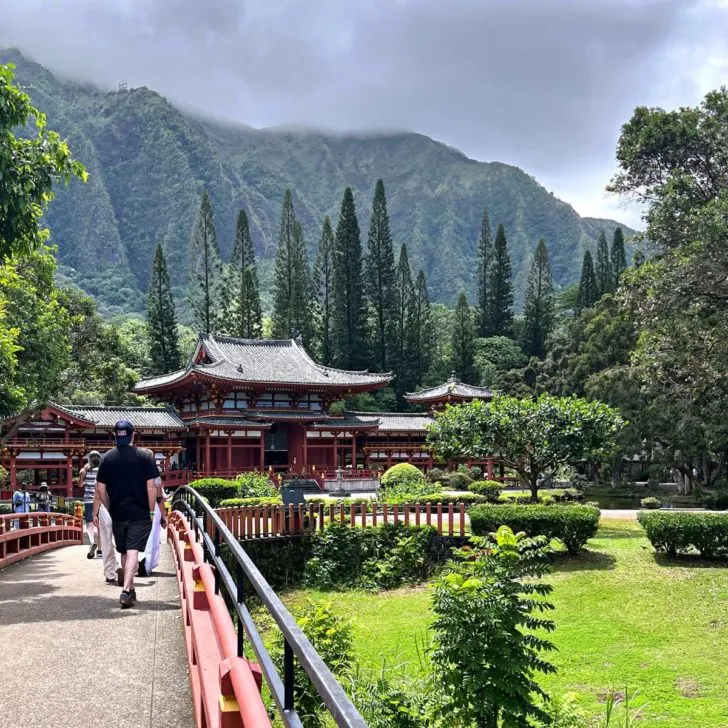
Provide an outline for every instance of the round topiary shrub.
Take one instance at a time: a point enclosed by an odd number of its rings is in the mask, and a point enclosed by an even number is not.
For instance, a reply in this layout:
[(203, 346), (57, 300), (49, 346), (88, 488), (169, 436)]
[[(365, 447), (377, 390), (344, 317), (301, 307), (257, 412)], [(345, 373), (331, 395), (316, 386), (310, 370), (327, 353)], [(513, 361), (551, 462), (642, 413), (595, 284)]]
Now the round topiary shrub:
[(213, 508), (219, 507), (221, 501), (227, 499), (239, 497), (239, 487), (237, 482), (219, 478), (209, 477), (211, 478), (203, 478), (189, 483), (189, 487), (195, 489), (200, 495), (206, 499)]
[(660, 499), (656, 497), (648, 497), (641, 499), (640, 504), (641, 508), (646, 509), (658, 509), (663, 505)]
[(448, 483), (449, 489), (467, 491), (472, 481), (470, 477), (464, 473), (460, 472), (454, 472), (449, 474)]
[(496, 502), (499, 500), (502, 490), (502, 484), (496, 481), (488, 480), (479, 480), (471, 483), (467, 488), (470, 492), (485, 496), (488, 502)]
[(391, 467), (385, 472), (380, 481), (382, 488), (386, 489), (395, 488), (399, 490), (411, 485), (415, 487), (421, 486), (425, 481), (423, 473), (416, 467), (409, 463), (400, 463)]

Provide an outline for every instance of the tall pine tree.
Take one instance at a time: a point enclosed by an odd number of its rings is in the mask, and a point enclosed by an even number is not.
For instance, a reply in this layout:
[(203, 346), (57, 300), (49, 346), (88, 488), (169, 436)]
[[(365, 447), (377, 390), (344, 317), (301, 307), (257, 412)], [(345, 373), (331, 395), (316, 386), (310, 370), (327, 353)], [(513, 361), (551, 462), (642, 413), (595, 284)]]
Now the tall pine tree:
[(348, 369), (365, 369), (369, 358), (367, 354), (366, 305), (364, 295), (362, 253), (359, 224), (357, 219), (353, 195), (350, 188), (346, 188), (342, 202), (340, 215), (335, 235), (333, 307), (335, 361), (338, 366)]
[(595, 271), (598, 293), (599, 297), (614, 290), (612, 268), (610, 259), (609, 248), (606, 236), (602, 229), (599, 235), (597, 246), (597, 253)]
[(413, 357), (412, 321), (415, 296), (415, 291), (412, 280), (407, 247), (404, 243), (400, 249), (400, 253), (395, 275), (395, 302), (393, 324), (393, 331), (394, 337), (391, 358), (392, 369), (395, 375), (393, 386), (398, 400), (398, 404), (402, 404), (404, 395), (407, 391), (411, 391), (415, 382), (412, 369)]
[(326, 216), (317, 255), (314, 280), (318, 330), (317, 335), (319, 360), (325, 365), (329, 366), (334, 363), (333, 316), (333, 303), (334, 271), (333, 260), (335, 243), (330, 218)]
[(513, 297), (512, 274), (511, 265), (504, 228), (502, 224), (498, 226), (494, 247), (494, 251), (489, 278), (488, 305), (488, 319), (487, 336), (503, 335), (508, 337), (512, 331), (513, 311), (512, 313)]
[(392, 328), (391, 324), (394, 308), (394, 287), (395, 267), (393, 246), (390, 231), (384, 184), (382, 179), (378, 179), (376, 183), (369, 229), (366, 259), (367, 292), (371, 307), (373, 320), (372, 333), (372, 360), (378, 371), (388, 371), (388, 354), (392, 344)]
[(472, 384), (479, 385), (477, 371), (475, 365), (475, 327), (473, 321), (473, 316), (465, 293), (461, 292), (458, 299), (454, 314), (451, 342), (452, 370), (462, 382)]
[(481, 337), (489, 336), (489, 309), (490, 271), (493, 255), (493, 248), (489, 218), (486, 208), (483, 213), (478, 249), (478, 316), (478, 330)]
[(305, 344), (310, 344), (312, 319), (311, 312), (311, 287), (310, 272), (306, 247), (300, 223), (296, 219), (293, 206), (291, 190), (287, 188), (284, 198), (274, 276), (273, 295), (272, 334), (274, 338), (285, 339), (301, 335)]
[(147, 326), (150, 344), (150, 357), (154, 374), (165, 374), (180, 367), (180, 354), (174, 305), (166, 262), (161, 243), (156, 249), (153, 265), (148, 297), (147, 316)]
[(237, 220), (236, 233), (230, 263), (226, 271), (222, 291), (222, 300), (225, 313), (222, 327), (226, 333), (238, 337), (251, 339), (262, 337), (262, 313), (254, 250), (247, 217), (245, 210), (240, 210)]
[(543, 357), (545, 353), (545, 344), (546, 338), (553, 328), (555, 317), (555, 302), (547, 246), (542, 238), (536, 249), (530, 271), (527, 287), (524, 309), (524, 324), (522, 340), (522, 347), (525, 353), (529, 356)]
[(414, 387), (421, 385), (432, 361), (434, 332), (428, 292), (424, 271), (420, 270), (415, 283), (414, 289), (412, 311), (410, 326), (410, 342), (412, 376)]
[(614, 290), (617, 289), (619, 281), (621, 275), (627, 267), (625, 246), (624, 241), (624, 236), (621, 227), (617, 227), (614, 232), (611, 250), (611, 261), (612, 271), (614, 278)]
[(593, 260), (590, 251), (586, 250), (584, 254), (582, 269), (577, 298), (577, 309), (580, 311), (586, 308), (593, 306), (599, 298), (599, 294), (597, 281), (594, 270)]
[(201, 333), (212, 333), (217, 331), (220, 312), (220, 280), (222, 265), (218, 248), (211, 204), (206, 190), (202, 195), (200, 207), (191, 240), (191, 261), (192, 271), (190, 283), (190, 301), (196, 327)]

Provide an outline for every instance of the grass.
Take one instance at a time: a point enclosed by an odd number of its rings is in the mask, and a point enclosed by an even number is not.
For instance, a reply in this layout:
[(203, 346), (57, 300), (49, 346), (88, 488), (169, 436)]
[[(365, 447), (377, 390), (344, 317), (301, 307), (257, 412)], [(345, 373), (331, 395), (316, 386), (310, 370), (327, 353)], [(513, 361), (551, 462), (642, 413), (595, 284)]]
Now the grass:
[[(576, 693), (579, 703), (592, 715), (602, 714), (607, 689), (639, 691), (634, 705), (643, 705), (642, 724), (657, 728), (715, 728), (728, 726), (728, 564), (686, 558), (671, 560), (656, 555), (635, 521), (610, 520), (589, 543), (589, 550), (576, 557), (557, 556), (551, 578), (557, 630), (553, 637), (559, 651), (551, 658), (559, 673), (542, 680), (543, 686), (554, 694)], [(308, 599), (329, 600), (353, 621), (357, 657), (364, 666), (403, 665), (412, 675), (422, 671), (421, 647), (431, 618), (429, 587), (379, 593), (353, 592), (330, 594), (307, 590), (294, 591), (285, 598), (291, 606)]]

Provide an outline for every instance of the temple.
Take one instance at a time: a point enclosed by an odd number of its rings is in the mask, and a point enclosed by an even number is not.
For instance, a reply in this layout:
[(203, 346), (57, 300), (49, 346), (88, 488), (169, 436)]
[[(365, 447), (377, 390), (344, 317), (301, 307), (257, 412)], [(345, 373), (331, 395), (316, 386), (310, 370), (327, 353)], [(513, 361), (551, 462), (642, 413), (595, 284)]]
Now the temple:
[(347, 371), (316, 364), (297, 340), (247, 340), (202, 334), (188, 366), (176, 372), (141, 380), (133, 390), (161, 404), (156, 407), (92, 407), (51, 404), (0, 421), (0, 458), (9, 475), (9, 485), (14, 489), (18, 482), (36, 484), (44, 479), (56, 493), (72, 496), (84, 455), (94, 449), (102, 452), (113, 446), (112, 425), (121, 418), (131, 421), (137, 433), (135, 444), (152, 449), (163, 471), (167, 485), (177, 485), (203, 475), (230, 476), (246, 470), (264, 470), (273, 476), (303, 474), (322, 484), (336, 472), (364, 478), (397, 462), (409, 461), (426, 470), (435, 463), (426, 439), (433, 412), (449, 404), (493, 397), (489, 389), (462, 384), (453, 377), (444, 385), (406, 394), (409, 403), (429, 407), (430, 413), (390, 413), (338, 411), (332, 405), (354, 394), (374, 391), (390, 384), (392, 374)]

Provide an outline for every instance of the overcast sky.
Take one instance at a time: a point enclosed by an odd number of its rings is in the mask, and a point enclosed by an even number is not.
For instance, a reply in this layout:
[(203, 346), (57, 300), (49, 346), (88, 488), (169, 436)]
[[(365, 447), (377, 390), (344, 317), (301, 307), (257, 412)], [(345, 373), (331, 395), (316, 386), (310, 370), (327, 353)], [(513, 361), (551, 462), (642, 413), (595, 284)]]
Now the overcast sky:
[(342, 130), (403, 129), (419, 131), (456, 147), (475, 159), (517, 164), (584, 215), (610, 216), (635, 224), (640, 215), (603, 191), (614, 170), (614, 151), (620, 128), (636, 105), (690, 105), (728, 80), (728, 0), (4, 0), (0, 0), (0, 45), (18, 47), (54, 71), (113, 87), (123, 78), (132, 86), (147, 85), (178, 103), (255, 126), (302, 124)]

